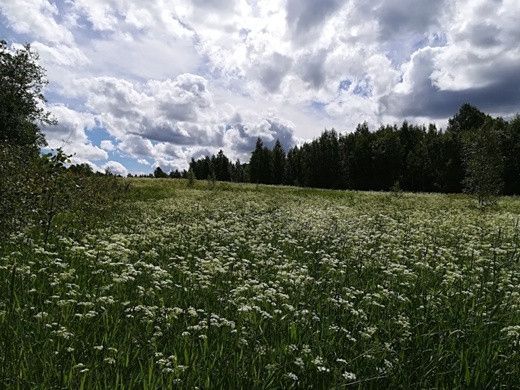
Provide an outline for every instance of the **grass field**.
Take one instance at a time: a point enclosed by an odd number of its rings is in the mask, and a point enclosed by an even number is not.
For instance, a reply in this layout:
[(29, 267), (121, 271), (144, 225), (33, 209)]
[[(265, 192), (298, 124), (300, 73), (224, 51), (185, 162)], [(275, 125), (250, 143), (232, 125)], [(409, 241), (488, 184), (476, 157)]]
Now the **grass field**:
[(495, 209), (481, 211), (465, 196), (360, 193), (217, 183), (215, 189), (200, 181), (193, 189), (182, 180), (133, 180), (131, 195), (121, 210), (102, 227), (79, 238), (58, 236), (46, 246), (21, 236), (2, 241), (0, 265), (0, 387), (85, 388), (326, 388), (444, 387), (449, 388), (518, 387), (520, 375), (520, 199), (504, 198)]

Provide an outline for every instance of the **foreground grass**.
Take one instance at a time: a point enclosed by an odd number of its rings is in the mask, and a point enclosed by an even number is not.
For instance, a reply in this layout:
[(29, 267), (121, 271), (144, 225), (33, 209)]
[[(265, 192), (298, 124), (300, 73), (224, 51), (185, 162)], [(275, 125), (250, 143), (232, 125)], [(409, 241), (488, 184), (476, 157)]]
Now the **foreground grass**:
[(0, 242), (0, 387), (143, 388), (184, 387), (188, 388), (373, 387), (447, 388), (517, 387), (520, 374), (520, 294), (519, 225), (520, 200), (506, 197), (495, 210), (479, 211), (463, 196), (360, 193), (244, 185), (219, 184), (211, 190), (204, 181), (189, 189), (184, 181), (134, 180), (131, 197), (116, 219), (78, 239), (60, 236), (46, 246), (19, 236)]

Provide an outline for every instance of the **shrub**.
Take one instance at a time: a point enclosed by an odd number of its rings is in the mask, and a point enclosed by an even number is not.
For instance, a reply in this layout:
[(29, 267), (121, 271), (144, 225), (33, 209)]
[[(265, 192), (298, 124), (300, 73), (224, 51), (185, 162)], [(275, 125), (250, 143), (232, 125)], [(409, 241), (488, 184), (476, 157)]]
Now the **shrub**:
[(48, 241), (52, 231), (58, 227), (62, 233), (77, 233), (99, 222), (112, 211), (126, 187), (120, 178), (94, 174), (66, 168), (70, 158), (60, 150), (52, 154), (40, 156), (29, 153), (25, 146), (15, 146), (2, 143), (0, 147), (0, 211), (0, 234), (4, 236), (23, 232), (42, 237), (43, 241)]

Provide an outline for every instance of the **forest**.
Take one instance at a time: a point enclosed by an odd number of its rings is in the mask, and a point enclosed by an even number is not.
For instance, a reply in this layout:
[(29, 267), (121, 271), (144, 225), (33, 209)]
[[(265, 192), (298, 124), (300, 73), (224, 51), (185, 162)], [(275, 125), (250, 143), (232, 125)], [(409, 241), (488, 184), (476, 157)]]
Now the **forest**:
[(405, 191), (425, 192), (457, 193), (467, 190), (473, 193), (476, 179), (480, 186), (488, 186), (487, 190), (496, 194), (520, 194), (520, 120), (518, 116), (510, 120), (495, 118), (482, 112), (470, 104), (466, 104), (449, 120), (446, 130), (438, 129), (435, 125), (421, 126), (404, 122), (399, 126), (389, 124), (371, 132), (366, 123), (359, 124), (355, 131), (341, 134), (333, 130), (326, 130), (316, 139), (285, 151), (278, 140), (272, 149), (266, 147), (262, 139), (258, 138), (248, 164), (230, 161), (222, 151), (215, 155), (191, 161), (190, 168), (197, 179), (208, 179), (213, 177), (220, 181), (226, 181), (292, 185), (296, 186), (337, 189), (386, 191), (397, 188)]

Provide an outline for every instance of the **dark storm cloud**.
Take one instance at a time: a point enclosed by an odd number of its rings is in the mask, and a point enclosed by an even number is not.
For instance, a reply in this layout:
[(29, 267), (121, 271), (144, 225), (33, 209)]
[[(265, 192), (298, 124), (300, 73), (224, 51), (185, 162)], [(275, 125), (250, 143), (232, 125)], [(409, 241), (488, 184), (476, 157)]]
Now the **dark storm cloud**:
[[(400, 118), (413, 117), (429, 117), (433, 119), (442, 119), (453, 115), (462, 104), (469, 103), (477, 106), (481, 109), (491, 113), (504, 114), (520, 111), (520, 75), (517, 64), (504, 64), (497, 60), (496, 64), (486, 68), (487, 72), (481, 71), (480, 78), (488, 82), (483, 86), (471, 87), (454, 90), (440, 89), (432, 80), (431, 76), (434, 70), (432, 55), (431, 51), (426, 50), (414, 58), (413, 69), (410, 74), (412, 87), (410, 93), (393, 93), (383, 98), (381, 102), (386, 109), (386, 113)], [(495, 69), (494, 74), (488, 74), (490, 68)]]
[(476, 88), (470, 88), (458, 91), (442, 91), (431, 85), (424, 89), (415, 92), (409, 95), (394, 94), (385, 99), (388, 103), (392, 115), (404, 118), (409, 117), (428, 117), (436, 119), (442, 119), (453, 115), (462, 104), (466, 103), (470, 103), (487, 112), (508, 114), (510, 112), (516, 112), (520, 111), (520, 78), (512, 83), (508, 81), (504, 81), (491, 86)]

